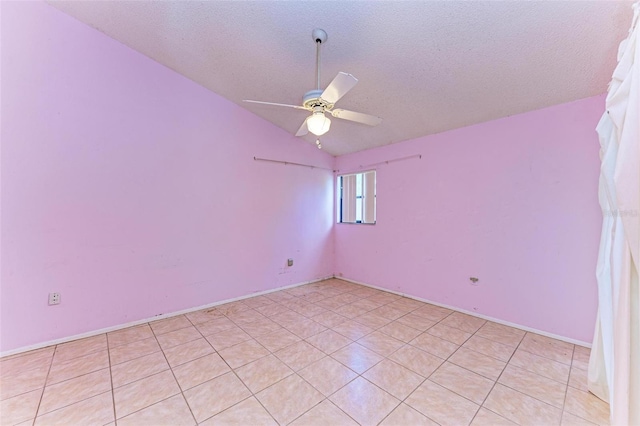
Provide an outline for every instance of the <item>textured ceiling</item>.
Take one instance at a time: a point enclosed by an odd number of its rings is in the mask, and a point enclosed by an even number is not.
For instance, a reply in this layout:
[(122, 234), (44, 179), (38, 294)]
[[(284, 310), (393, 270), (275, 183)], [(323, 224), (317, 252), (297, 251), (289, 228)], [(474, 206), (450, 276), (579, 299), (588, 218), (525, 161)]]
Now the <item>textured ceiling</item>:
[[(315, 46), (310, 34), (313, 28), (324, 28), (330, 36), (322, 51), (322, 86), (326, 86), (339, 71), (352, 73), (360, 83), (338, 103), (338, 107), (380, 116), (384, 123), (374, 128), (333, 118), (331, 130), (321, 138), (323, 149), (334, 155), (362, 150), (604, 93), (616, 63), (617, 46), (629, 29), (632, 14), (630, 1), (524, 1), (358, 2), (308, 1), (266, 2), (214, 1), (204, 2), (162, 1), (95, 1), (50, 2), (51, 5), (247, 109), (291, 133), (295, 133), (306, 116), (306, 111), (242, 103), (242, 98), (300, 105), (304, 93), (315, 86)], [(312, 134), (302, 139), (313, 144)]]

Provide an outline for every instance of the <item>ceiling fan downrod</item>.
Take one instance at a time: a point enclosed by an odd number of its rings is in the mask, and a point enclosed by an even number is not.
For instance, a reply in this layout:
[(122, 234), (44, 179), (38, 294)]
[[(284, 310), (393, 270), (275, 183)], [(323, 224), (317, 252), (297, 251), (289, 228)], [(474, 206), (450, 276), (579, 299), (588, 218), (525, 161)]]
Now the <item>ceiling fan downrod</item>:
[(312, 32), (312, 36), (316, 45), (316, 87), (319, 92), (321, 90), (320, 85), (320, 81), (321, 77), (320, 72), (320, 54), (321, 44), (327, 40), (328, 36), (324, 30), (320, 29), (314, 29)]

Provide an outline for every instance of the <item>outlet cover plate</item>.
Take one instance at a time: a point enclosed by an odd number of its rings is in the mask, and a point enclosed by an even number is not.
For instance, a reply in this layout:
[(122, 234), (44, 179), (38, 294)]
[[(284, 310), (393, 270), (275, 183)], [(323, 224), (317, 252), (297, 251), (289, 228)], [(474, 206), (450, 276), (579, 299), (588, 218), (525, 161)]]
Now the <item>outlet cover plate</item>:
[(50, 293), (49, 296), (49, 305), (56, 305), (60, 303), (60, 293)]

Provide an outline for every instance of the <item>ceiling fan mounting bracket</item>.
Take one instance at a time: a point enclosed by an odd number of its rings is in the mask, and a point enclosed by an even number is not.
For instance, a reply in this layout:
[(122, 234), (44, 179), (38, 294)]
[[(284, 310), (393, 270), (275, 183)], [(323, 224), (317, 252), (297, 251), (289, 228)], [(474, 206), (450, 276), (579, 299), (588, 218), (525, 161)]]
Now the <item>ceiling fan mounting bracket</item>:
[(315, 29), (312, 31), (312, 35), (314, 42), (319, 43), (325, 43), (328, 37), (327, 33), (324, 30), (320, 29)]

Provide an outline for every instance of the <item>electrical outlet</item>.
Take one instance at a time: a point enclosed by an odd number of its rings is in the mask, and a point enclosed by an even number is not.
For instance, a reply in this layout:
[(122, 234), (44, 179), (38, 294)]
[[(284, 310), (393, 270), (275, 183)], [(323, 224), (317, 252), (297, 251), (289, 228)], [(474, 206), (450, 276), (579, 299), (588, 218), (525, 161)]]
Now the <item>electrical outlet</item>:
[(287, 266), (289, 266), (289, 267), (293, 266), (293, 259), (291, 258), (290, 257), (287, 261)]
[(49, 293), (49, 305), (55, 305), (59, 304), (61, 300), (60, 293)]

